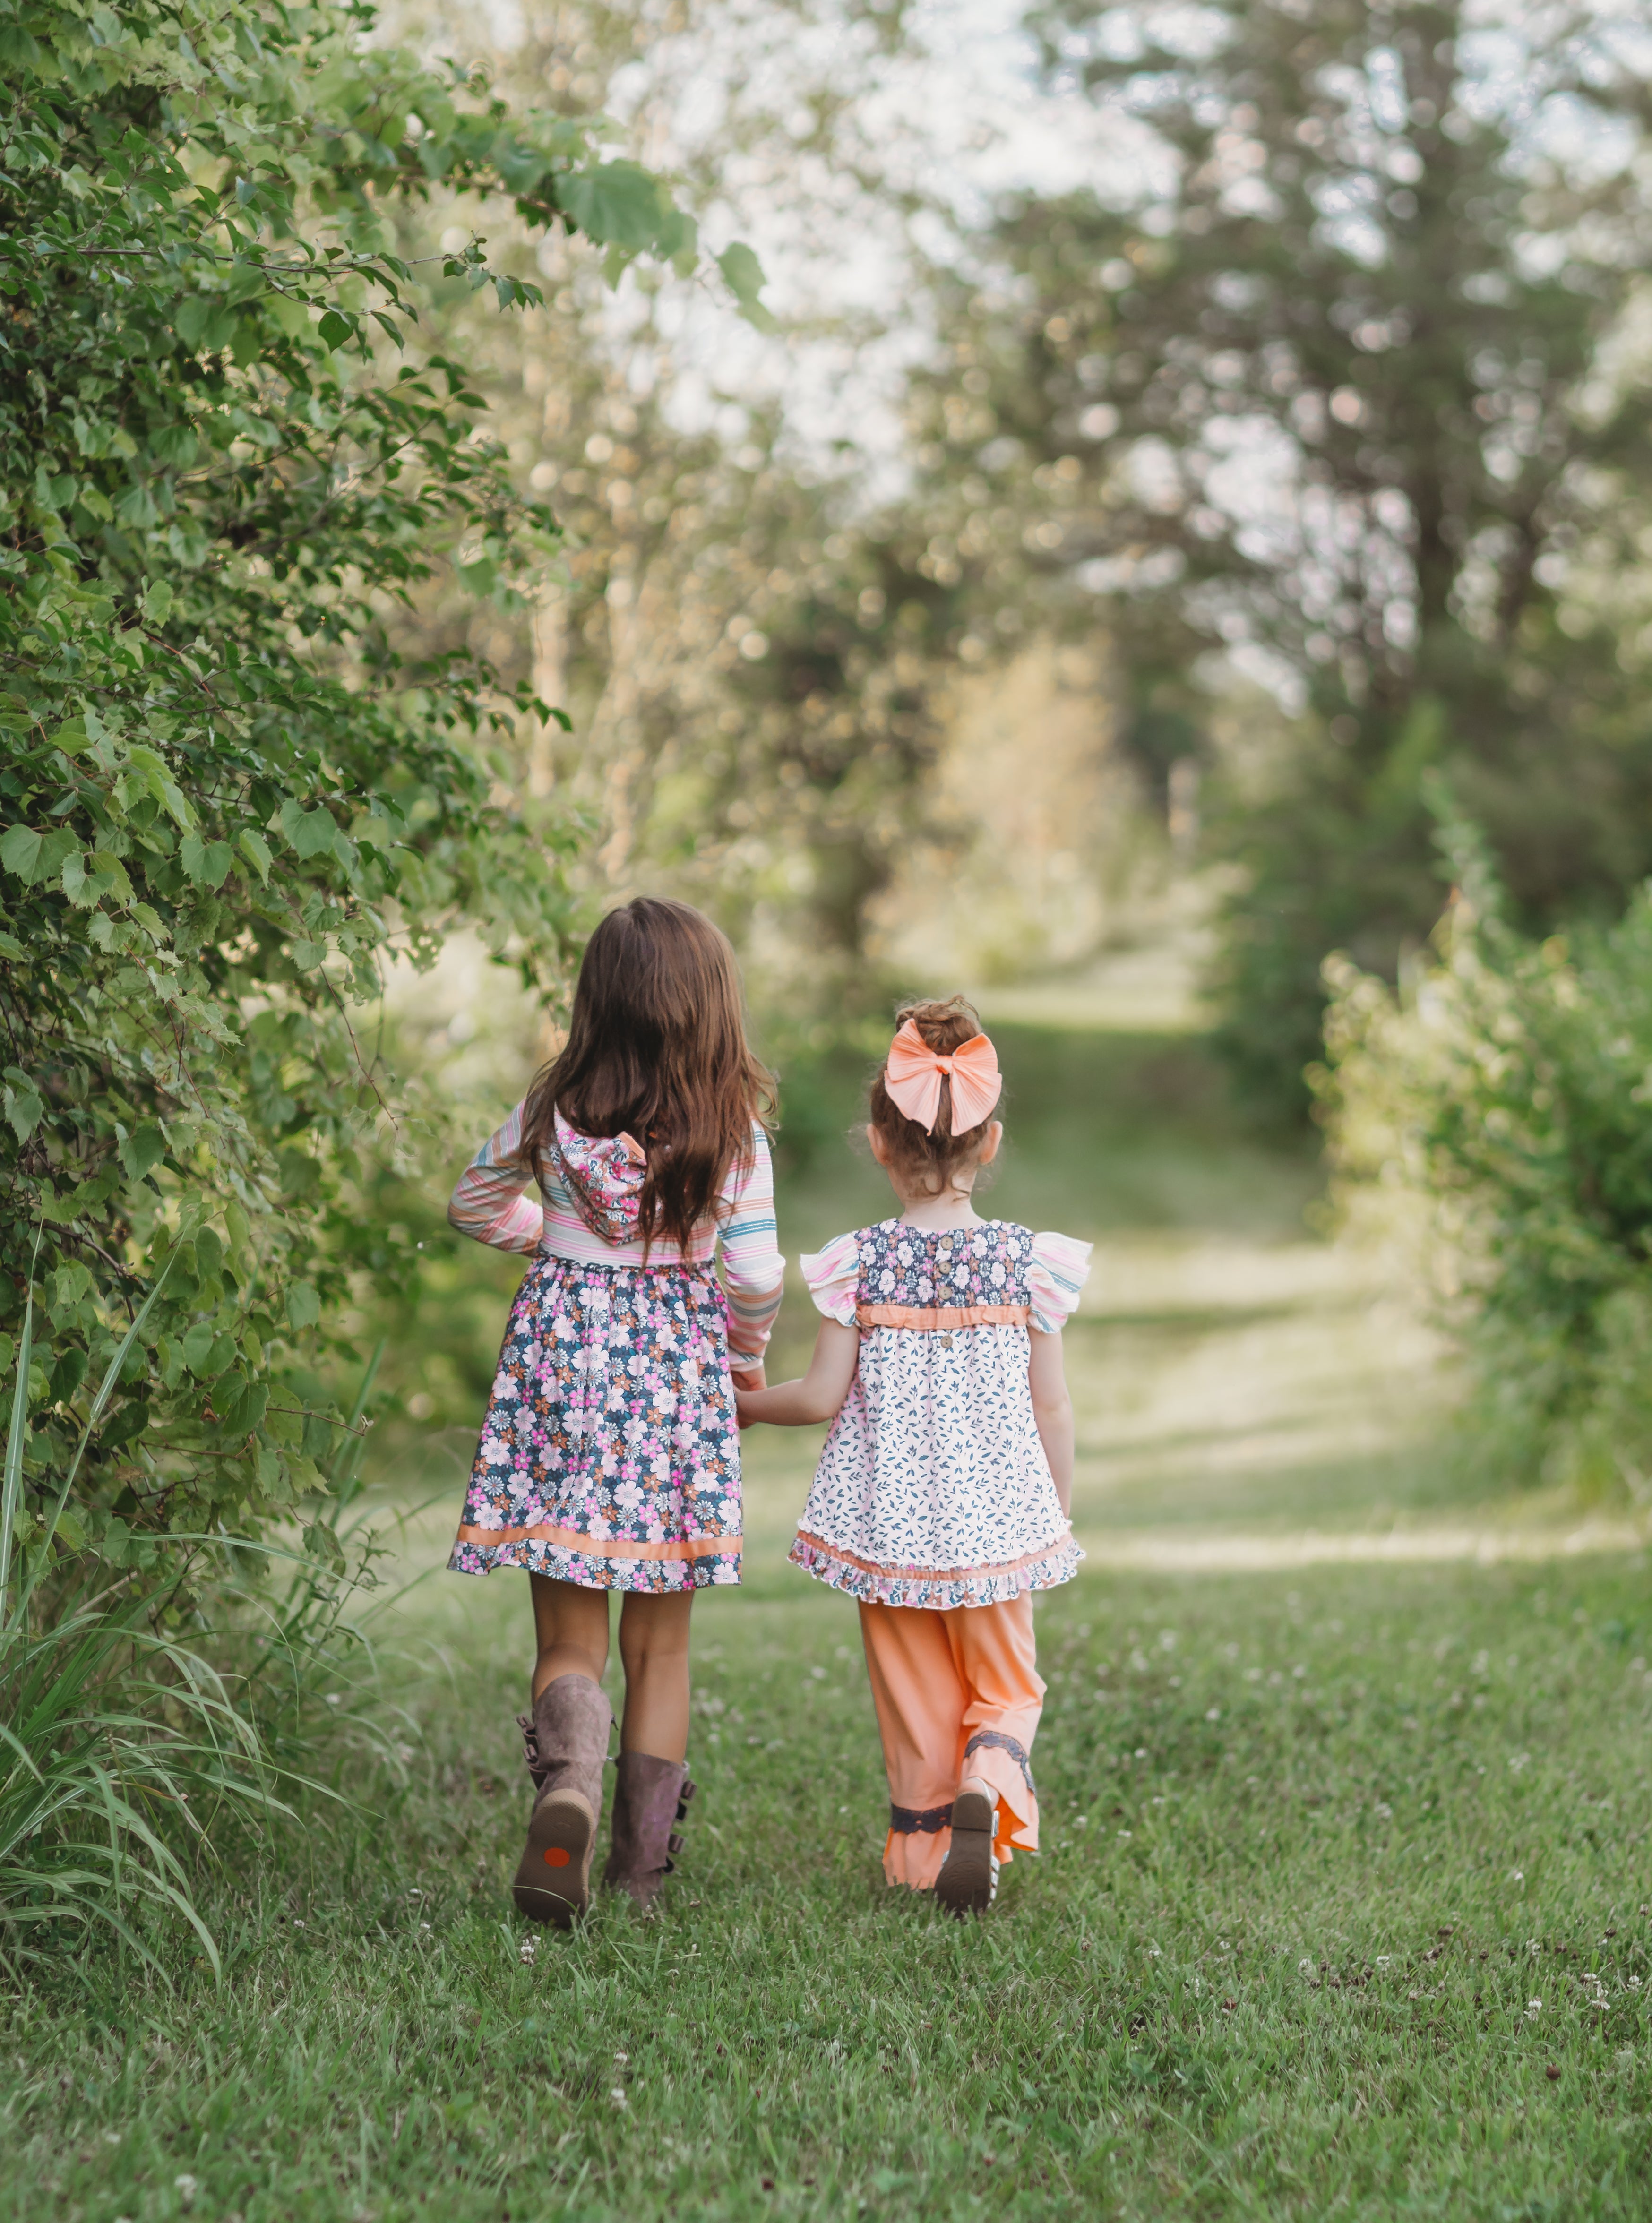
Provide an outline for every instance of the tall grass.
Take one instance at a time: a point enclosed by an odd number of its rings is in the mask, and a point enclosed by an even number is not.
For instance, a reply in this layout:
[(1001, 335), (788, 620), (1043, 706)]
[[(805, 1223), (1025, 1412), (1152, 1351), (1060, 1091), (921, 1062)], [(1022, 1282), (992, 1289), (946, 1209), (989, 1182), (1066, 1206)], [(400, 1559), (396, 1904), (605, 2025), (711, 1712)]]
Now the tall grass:
[[(251, 1653), (236, 1672), (153, 1626), (145, 1601), (129, 1593), (129, 1576), (41, 1603), (42, 1577), (54, 1565), (53, 1542), (85, 1452), (166, 1278), (164, 1273), (132, 1321), (97, 1392), (50, 1515), (26, 1550), (18, 1543), (35, 1323), (32, 1288), (26, 1300), (0, 1493), (0, 1957), (16, 1966), (53, 1955), (98, 1930), (159, 1972), (155, 1924), (183, 1920), (218, 1973), (218, 1949), (197, 1907), (199, 1874), (222, 1829), (267, 1831), (293, 1811), (277, 1792), (303, 1780), (295, 1769), (326, 1709), (306, 1707), (306, 1693), (367, 1641), (346, 1612), (377, 1551), (370, 1533), (359, 1533), (354, 1569), (331, 1527), (324, 1553), (244, 1549), (230, 1538), (185, 1537), (173, 1541), (223, 1551), (228, 1626), (204, 1632), (225, 1661)], [(331, 1480), (345, 1507), (358, 1496), (360, 1426), (378, 1363), (374, 1354)], [(293, 1565), (284, 1589), (272, 1592), (264, 1571), (282, 1560)]]

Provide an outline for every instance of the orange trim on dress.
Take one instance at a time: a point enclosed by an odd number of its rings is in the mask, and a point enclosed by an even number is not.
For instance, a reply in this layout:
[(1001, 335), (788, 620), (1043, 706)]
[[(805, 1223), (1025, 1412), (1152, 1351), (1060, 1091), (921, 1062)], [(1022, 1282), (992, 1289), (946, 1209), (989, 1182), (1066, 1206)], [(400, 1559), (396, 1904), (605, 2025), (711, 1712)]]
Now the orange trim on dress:
[(922, 1331), (946, 1331), (989, 1325), (1027, 1326), (1031, 1319), (1031, 1307), (1024, 1304), (925, 1307), (895, 1305), (863, 1305), (856, 1307), (856, 1325), (861, 1327), (890, 1326)]
[(971, 1576), (990, 1577), (1014, 1571), (1046, 1559), (1060, 1547), (1071, 1528), (1067, 1529), (1049, 1543), (1009, 1562), (964, 1567), (940, 1568), (873, 1562), (834, 1545), (800, 1527), (797, 1540), (822, 1552), (838, 1562), (880, 1578), (895, 1579), (960, 1580)]
[(545, 1541), (589, 1557), (603, 1559), (684, 1560), (741, 1552), (742, 1540), (739, 1534), (655, 1541), (615, 1539), (598, 1540), (547, 1522), (496, 1530), (463, 1523), (456, 1531), (457, 1542), (489, 1546), (517, 1544), (531, 1540)]

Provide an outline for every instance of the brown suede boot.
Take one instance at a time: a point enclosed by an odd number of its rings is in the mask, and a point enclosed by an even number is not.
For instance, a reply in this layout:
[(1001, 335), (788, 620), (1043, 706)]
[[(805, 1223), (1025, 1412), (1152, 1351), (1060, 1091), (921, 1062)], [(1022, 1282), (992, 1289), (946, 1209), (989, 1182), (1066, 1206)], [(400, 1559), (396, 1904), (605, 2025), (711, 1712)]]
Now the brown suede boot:
[(586, 1677), (570, 1673), (555, 1679), (541, 1692), (524, 1728), (528, 1766), (538, 1792), (514, 1887), (515, 1905), (526, 1918), (566, 1929), (588, 1907), (590, 1867), (602, 1801), (602, 1778), (612, 1720), (611, 1709), (598, 1684)]
[(684, 1841), (671, 1829), (673, 1822), (683, 1818), (696, 1786), (687, 1779), (685, 1766), (650, 1755), (622, 1751), (616, 1760), (617, 1778), (609, 1855), (602, 1878), (606, 1887), (626, 1890), (642, 1911), (649, 1908), (675, 1863), (670, 1856), (681, 1848)]

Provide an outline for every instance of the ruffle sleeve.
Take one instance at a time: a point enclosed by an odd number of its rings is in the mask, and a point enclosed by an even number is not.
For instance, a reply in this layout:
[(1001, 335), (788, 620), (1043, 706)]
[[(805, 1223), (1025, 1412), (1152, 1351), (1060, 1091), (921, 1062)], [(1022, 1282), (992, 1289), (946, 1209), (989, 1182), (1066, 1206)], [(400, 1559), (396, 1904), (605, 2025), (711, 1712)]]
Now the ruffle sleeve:
[(1093, 1245), (1055, 1232), (1035, 1233), (1028, 1270), (1028, 1282), (1034, 1328), (1045, 1333), (1058, 1333), (1075, 1308), (1088, 1274)]
[(803, 1255), (798, 1263), (816, 1307), (826, 1317), (844, 1325), (854, 1324), (859, 1264), (855, 1237), (852, 1232), (835, 1238), (817, 1253)]

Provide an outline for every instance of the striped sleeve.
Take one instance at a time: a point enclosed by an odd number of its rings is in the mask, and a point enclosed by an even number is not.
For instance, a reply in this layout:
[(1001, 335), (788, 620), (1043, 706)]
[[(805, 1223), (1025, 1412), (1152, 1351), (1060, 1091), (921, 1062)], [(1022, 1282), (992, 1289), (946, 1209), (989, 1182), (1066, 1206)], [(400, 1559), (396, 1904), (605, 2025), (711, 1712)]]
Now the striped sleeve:
[(1033, 1327), (1044, 1333), (1058, 1333), (1075, 1308), (1088, 1272), (1093, 1245), (1056, 1233), (1042, 1231), (1034, 1236), (1028, 1276)]
[(539, 1248), (544, 1234), (545, 1214), (540, 1199), (522, 1193), (535, 1175), (520, 1156), (524, 1106), (519, 1103), (504, 1124), (489, 1138), (459, 1178), (450, 1201), (447, 1218), (453, 1227), (474, 1239), (508, 1251), (530, 1254)]
[(854, 1231), (835, 1238), (818, 1253), (803, 1256), (799, 1263), (815, 1306), (823, 1316), (844, 1325), (854, 1325), (859, 1275), (858, 1247)]
[(785, 1263), (779, 1250), (772, 1159), (766, 1134), (753, 1124), (753, 1158), (748, 1168), (735, 1171), (724, 1192), (725, 1211), (719, 1222), (723, 1278), (728, 1300), (730, 1350), (753, 1357), (761, 1356), (780, 1306)]

